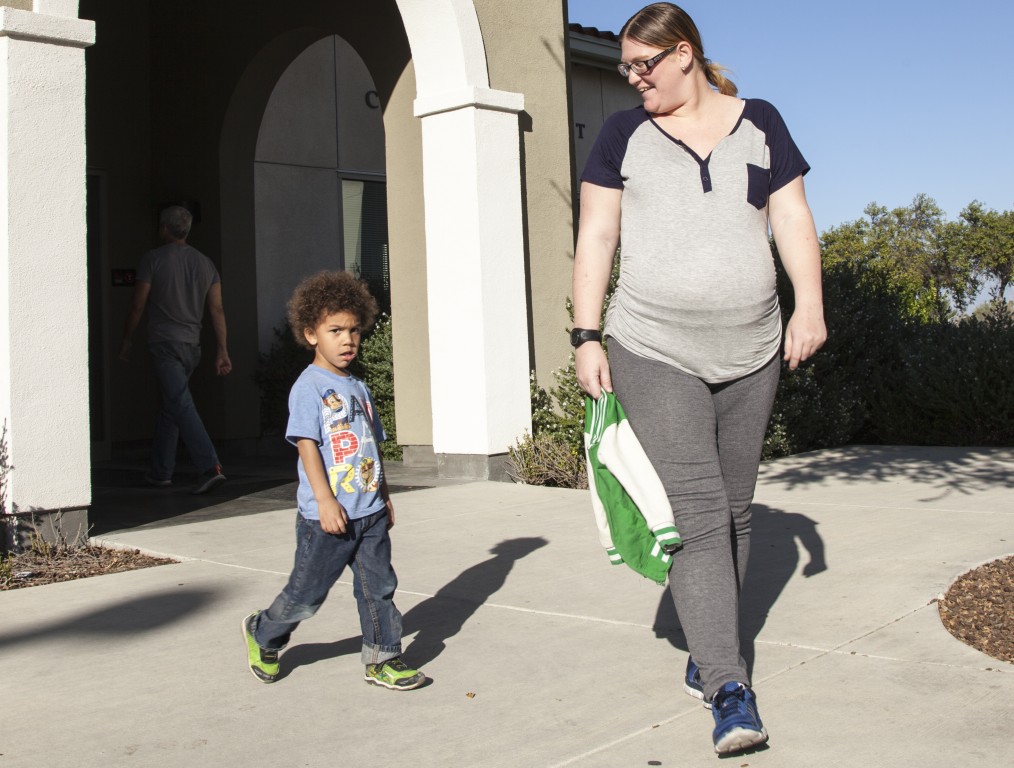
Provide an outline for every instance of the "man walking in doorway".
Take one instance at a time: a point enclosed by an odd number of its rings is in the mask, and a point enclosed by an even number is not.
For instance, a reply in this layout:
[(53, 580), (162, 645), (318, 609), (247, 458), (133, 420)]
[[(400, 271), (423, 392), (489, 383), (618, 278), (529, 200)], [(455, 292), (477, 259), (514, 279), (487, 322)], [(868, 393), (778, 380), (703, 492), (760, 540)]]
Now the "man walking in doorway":
[(171, 485), (179, 437), (183, 440), (192, 462), (201, 474), (193, 493), (204, 494), (226, 479), (214, 447), (194, 404), (189, 388), (189, 380), (200, 359), (200, 338), (204, 306), (208, 309), (217, 342), (216, 373), (222, 377), (232, 370), (226, 343), (226, 322), (223, 308), (220, 276), (211, 260), (186, 242), (193, 220), (191, 213), (181, 206), (170, 206), (160, 212), (159, 233), (164, 245), (143, 255), (137, 271), (135, 289), (125, 325), (119, 358), (128, 360), (133, 334), (147, 305), (148, 309), (148, 348), (152, 358), (162, 400), (154, 432), (150, 470), (145, 476), (148, 483), (160, 487)]

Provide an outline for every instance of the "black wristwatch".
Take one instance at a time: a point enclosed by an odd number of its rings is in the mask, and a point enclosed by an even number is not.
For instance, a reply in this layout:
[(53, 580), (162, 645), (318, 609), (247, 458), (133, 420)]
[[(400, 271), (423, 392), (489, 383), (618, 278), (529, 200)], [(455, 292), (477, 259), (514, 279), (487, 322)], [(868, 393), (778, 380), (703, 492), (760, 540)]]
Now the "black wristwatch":
[(601, 331), (589, 329), (575, 328), (570, 331), (570, 344), (576, 349), (584, 343), (590, 341), (594, 341), (601, 342)]

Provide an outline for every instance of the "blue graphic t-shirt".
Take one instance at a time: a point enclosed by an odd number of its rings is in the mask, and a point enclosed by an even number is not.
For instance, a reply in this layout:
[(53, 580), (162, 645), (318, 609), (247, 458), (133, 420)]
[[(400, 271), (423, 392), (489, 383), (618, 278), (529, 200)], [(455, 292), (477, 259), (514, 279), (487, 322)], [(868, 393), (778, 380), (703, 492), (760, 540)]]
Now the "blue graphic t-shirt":
[[(311, 364), (303, 372), (292, 387), (289, 397), (289, 419), (285, 438), (294, 445), (304, 437), (317, 442), (332, 491), (351, 519), (361, 518), (382, 510), (386, 505), (381, 493), (382, 469), (378, 443), (386, 438), (379, 417), (375, 412), (370, 393), (364, 382), (353, 376), (340, 376)], [(299, 512), (307, 519), (319, 520), (318, 507), (301, 459), (298, 464), (299, 484), (297, 499)]]

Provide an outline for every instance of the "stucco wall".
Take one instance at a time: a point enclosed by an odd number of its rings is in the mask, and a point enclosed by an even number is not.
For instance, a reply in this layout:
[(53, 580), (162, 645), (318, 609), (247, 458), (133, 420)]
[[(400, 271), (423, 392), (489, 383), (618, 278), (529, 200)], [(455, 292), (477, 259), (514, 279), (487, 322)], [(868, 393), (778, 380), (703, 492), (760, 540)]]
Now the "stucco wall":
[(392, 88), (385, 110), (385, 131), (387, 138), (387, 168), (388, 214), (392, 291), (393, 342), (395, 351), (395, 396), (399, 443), (411, 446), (432, 446), (431, 393), (430, 381), (425, 231), (424, 213), (421, 121), (412, 114), (416, 88), (414, 67), (410, 64)]
[(5, 512), (41, 513), (85, 507), (90, 501), (90, 459), (88, 451), (87, 309), (85, 291), (85, 221), (84, 48), (94, 39), (93, 25), (74, 18), (39, 15), (9, 6), (0, 9), (0, 205), (0, 418), (7, 430), (7, 460), (14, 471), (6, 479)]

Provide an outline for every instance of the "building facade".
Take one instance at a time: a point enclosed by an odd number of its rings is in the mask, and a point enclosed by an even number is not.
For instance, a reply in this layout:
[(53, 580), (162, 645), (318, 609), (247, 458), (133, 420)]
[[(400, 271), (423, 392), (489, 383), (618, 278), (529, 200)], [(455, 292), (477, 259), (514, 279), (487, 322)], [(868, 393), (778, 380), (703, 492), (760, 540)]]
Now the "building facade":
[(17, 0), (0, 3), (2, 101), (0, 211), (1, 304), (8, 320), (0, 350), (0, 405), (8, 454), (4, 512), (63, 516), (65, 531), (84, 520), (90, 500), (90, 463), (150, 438), (158, 393), (143, 353), (126, 363), (116, 358), (138, 258), (154, 245), (158, 209), (182, 201), (197, 213), (190, 241), (217, 264), (222, 280), (234, 373), (219, 380), (206, 365), (193, 378), (194, 397), (216, 442), (261, 446), (258, 388), (251, 375), (283, 319), (285, 300), (298, 279), (320, 268), (349, 268), (367, 280), (392, 312), (398, 438), (409, 462), (435, 462), (442, 474), (481, 478), (500, 477), (506, 449), (530, 427), (529, 371), (545, 382), (568, 359), (567, 314), (576, 214), (574, 179), (606, 112), (637, 99), (612, 68), (619, 48), (610, 35), (567, 25), (564, 4), (522, 0), (376, 0), (367, 8), (320, 0), (280, 7), (258, 2)]

